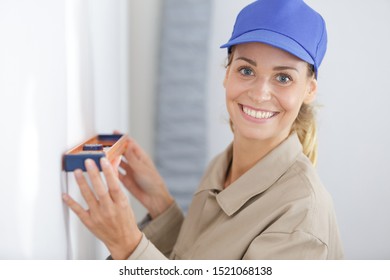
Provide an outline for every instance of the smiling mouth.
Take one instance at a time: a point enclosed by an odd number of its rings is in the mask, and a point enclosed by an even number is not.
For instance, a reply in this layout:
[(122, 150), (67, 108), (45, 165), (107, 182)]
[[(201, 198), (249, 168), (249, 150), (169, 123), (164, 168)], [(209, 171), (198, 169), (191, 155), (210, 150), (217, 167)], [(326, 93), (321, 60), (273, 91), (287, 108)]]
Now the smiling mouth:
[(273, 117), (278, 114), (278, 112), (264, 111), (260, 110), (256, 110), (252, 108), (247, 107), (243, 105), (240, 105), (241, 108), (243, 112), (247, 115), (257, 119), (269, 119)]

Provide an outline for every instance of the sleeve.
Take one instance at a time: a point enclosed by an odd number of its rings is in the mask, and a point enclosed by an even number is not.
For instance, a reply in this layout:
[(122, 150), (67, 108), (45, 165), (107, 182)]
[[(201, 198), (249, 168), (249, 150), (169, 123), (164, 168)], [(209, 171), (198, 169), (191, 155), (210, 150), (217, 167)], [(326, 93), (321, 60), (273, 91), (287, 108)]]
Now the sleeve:
[(146, 237), (151, 241), (158, 250), (168, 258), (176, 242), (182, 224), (184, 219), (183, 213), (175, 201), (167, 210), (157, 217), (151, 221), (143, 228), (143, 232)]
[[(133, 252), (129, 257), (128, 260), (163, 260), (168, 258), (174, 246), (184, 219), (182, 212), (175, 201), (167, 210), (153, 220), (150, 220), (150, 216), (143, 220), (139, 226), (143, 231), (143, 235), (141, 241)], [(108, 256), (105, 260), (112, 260), (112, 256)]]
[(291, 233), (276, 232), (264, 233), (255, 238), (251, 243), (246, 252), (243, 258), (248, 260), (253, 259), (282, 260), (316, 260), (327, 259), (328, 253), (327, 245), (316, 237), (303, 231), (295, 231)]
[[(143, 235), (140, 242), (136, 248), (128, 258), (128, 260), (167, 260), (167, 259), (146, 237), (144, 233)], [(108, 260), (113, 260), (112, 256), (110, 255), (105, 259)]]
[(129, 260), (167, 260), (167, 257), (162, 254), (154, 245), (151, 241), (147, 239), (145, 235), (144, 234), (140, 242), (137, 247), (133, 252), (128, 259)]

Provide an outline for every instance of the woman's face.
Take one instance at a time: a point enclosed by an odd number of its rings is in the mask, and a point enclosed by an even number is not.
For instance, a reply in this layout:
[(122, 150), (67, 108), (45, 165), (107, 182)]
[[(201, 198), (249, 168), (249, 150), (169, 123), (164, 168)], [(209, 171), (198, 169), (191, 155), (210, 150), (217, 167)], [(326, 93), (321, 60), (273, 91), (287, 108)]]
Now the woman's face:
[(284, 51), (262, 43), (248, 43), (235, 46), (231, 58), (231, 62), (227, 68), (224, 83), (226, 91), (226, 99), (227, 109), (234, 127), (234, 135), (256, 140), (269, 141), (280, 143), (289, 135), (291, 127), (298, 114), (300, 108), (303, 102), (308, 103), (313, 102), (318, 84), (314, 78), (308, 76), (308, 64), (296, 57)]

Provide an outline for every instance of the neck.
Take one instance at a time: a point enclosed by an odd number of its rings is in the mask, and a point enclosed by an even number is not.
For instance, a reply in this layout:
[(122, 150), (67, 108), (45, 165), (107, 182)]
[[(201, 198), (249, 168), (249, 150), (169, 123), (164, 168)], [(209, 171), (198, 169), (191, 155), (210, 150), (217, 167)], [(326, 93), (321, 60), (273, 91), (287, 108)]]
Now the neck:
[(285, 139), (278, 141), (273, 139), (261, 141), (245, 138), (235, 135), (234, 137), (232, 162), (229, 170), (227, 176), (225, 184), (225, 188), (235, 181), (250, 169), (260, 160), (265, 157), (268, 153), (281, 143)]

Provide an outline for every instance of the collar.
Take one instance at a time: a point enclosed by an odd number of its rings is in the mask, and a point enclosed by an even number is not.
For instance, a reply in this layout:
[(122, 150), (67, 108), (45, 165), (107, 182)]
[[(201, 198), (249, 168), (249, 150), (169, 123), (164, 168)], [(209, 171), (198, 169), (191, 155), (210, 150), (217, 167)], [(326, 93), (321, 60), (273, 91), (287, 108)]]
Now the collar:
[(198, 191), (197, 192), (208, 190), (217, 193), (216, 198), (218, 203), (224, 212), (229, 216), (235, 213), (248, 201), (253, 197), (262, 193), (274, 184), (293, 164), (297, 160), (298, 155), (302, 153), (302, 147), (297, 135), (293, 133), (288, 138), (275, 148), (227, 188), (223, 190), (223, 185), (225, 180), (227, 169), (232, 158), (232, 144), (229, 145), (225, 151), (216, 158), (206, 174)]

